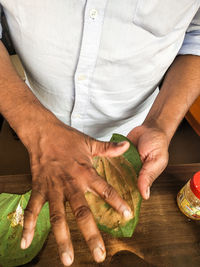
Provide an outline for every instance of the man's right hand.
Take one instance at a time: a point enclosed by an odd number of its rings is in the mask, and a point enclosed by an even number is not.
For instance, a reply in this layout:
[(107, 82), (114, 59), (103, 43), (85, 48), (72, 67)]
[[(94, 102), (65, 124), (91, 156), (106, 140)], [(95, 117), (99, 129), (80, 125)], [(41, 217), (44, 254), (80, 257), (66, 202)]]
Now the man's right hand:
[(45, 202), (48, 201), (50, 210), (50, 219), (55, 238), (58, 246), (61, 259), (64, 265), (71, 265), (74, 257), (69, 228), (66, 221), (65, 208), (65, 202), (69, 201), (79, 227), (93, 255), (95, 261), (100, 262), (104, 260), (106, 255), (104, 243), (97, 227), (95, 221), (85, 198), (84, 193), (88, 191), (98, 194), (109, 204), (128, 219), (132, 216), (131, 211), (128, 205), (117, 193), (117, 192), (100, 177), (98, 175), (92, 165), (92, 157), (97, 156), (115, 157), (122, 154), (130, 147), (128, 142), (117, 143), (103, 142), (97, 141), (72, 128), (65, 125), (55, 118), (52, 120), (48, 120), (31, 130), (25, 143), (30, 155), (31, 168), (32, 172), (32, 194), (26, 209), (21, 247), (25, 249), (29, 247), (33, 238), (38, 215)]
[(83, 193), (90, 191), (100, 195), (103, 198), (118, 211), (128, 217), (131, 217), (131, 211), (127, 204), (102, 178), (98, 176), (92, 165), (92, 157), (97, 155), (102, 156), (114, 157), (123, 153), (129, 146), (128, 142), (117, 144), (99, 142), (67, 126), (61, 122), (48, 110), (43, 106), (23, 81), (18, 76), (12, 65), (8, 53), (0, 40), (0, 111), (15, 131), (28, 150), (30, 156), (32, 175), (32, 194), (25, 213), (23, 236), (21, 243), (21, 247), (25, 249), (30, 246), (34, 235), (34, 231), (38, 215), (45, 202), (49, 201), (51, 224), (59, 250), (62, 262), (66, 265), (70, 265), (73, 261), (74, 254), (69, 231), (65, 217), (65, 202), (69, 201), (70, 205), (85, 239), (94, 257), (97, 262), (103, 261), (105, 257), (105, 247)]

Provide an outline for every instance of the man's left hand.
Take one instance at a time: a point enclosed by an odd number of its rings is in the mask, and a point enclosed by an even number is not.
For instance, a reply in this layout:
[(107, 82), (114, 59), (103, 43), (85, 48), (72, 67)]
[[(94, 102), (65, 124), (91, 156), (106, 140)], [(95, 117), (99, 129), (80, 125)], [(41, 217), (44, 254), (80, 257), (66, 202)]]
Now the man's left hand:
[(156, 127), (152, 127), (144, 125), (142, 125), (133, 129), (127, 136), (133, 143), (137, 148), (141, 158), (143, 165), (138, 178), (138, 187), (143, 198), (148, 199), (150, 195), (150, 188), (154, 180), (160, 175), (167, 165), (168, 161), (168, 146), (169, 146), (167, 137), (165, 133), (160, 129)]

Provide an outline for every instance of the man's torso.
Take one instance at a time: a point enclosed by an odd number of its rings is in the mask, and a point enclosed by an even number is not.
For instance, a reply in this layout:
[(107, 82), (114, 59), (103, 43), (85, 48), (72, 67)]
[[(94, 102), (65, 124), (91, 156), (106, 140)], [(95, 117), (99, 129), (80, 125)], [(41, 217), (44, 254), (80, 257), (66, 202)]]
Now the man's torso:
[(82, 0), (78, 1), (68, 0), (1, 0), (15, 47), (25, 67), (30, 86), (35, 94), (45, 106), (51, 110), (57, 117), (69, 125), (97, 138), (109, 137), (112, 132), (116, 131), (125, 134), (132, 128), (141, 123), (153, 102), (157, 93), (156, 89), (164, 74), (176, 56), (181, 46), (187, 29), (199, 6), (199, 1), (193, 0), (155, 0), (151, 1), (143, 0)]

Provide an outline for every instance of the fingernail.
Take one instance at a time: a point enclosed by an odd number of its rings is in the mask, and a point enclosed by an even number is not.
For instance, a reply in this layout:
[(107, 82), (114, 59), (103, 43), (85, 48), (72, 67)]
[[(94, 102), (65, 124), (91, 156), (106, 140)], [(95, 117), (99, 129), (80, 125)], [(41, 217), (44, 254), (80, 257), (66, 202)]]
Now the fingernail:
[(133, 215), (131, 211), (129, 210), (124, 210), (123, 215), (126, 219), (129, 219), (133, 217)]
[(126, 142), (127, 144), (127, 141), (121, 141), (123, 142), (118, 142), (117, 141), (116, 146), (123, 146)]
[(21, 249), (26, 249), (26, 240), (23, 238), (22, 237), (21, 244)]
[(150, 187), (147, 187), (146, 194), (146, 199), (149, 199), (150, 195)]
[(72, 264), (72, 258), (67, 252), (63, 252), (65, 253), (62, 253), (62, 261), (64, 265), (68, 266)]
[(93, 251), (93, 253), (94, 257), (97, 262), (102, 262), (105, 258), (105, 253), (100, 247), (96, 247)]

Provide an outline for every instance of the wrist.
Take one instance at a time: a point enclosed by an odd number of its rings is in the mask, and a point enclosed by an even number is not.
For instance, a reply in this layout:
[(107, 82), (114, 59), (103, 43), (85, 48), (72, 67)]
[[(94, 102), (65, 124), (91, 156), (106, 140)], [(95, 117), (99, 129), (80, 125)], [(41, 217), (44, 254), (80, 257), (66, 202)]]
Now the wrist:
[(155, 127), (161, 129), (166, 135), (169, 144), (178, 126), (184, 117), (186, 113), (190, 106), (199, 94), (200, 78), (200, 57), (196, 56), (189, 55), (185, 56), (185, 55), (176, 58), (167, 73), (163, 82), (161, 89), (144, 122), (148, 127)]
[(166, 126), (170, 124), (167, 122), (155, 117), (147, 117), (144, 121), (142, 125), (143, 126), (146, 128), (151, 129), (155, 129), (153, 130), (158, 131), (162, 133), (165, 137), (167, 141), (168, 146), (172, 138), (175, 131), (175, 130), (169, 127)]
[[(30, 147), (34, 146), (35, 142), (38, 138), (39, 135), (40, 137), (45, 130), (47, 133), (52, 124), (58, 122), (58, 120), (53, 113), (52, 113), (44, 107), (41, 105), (36, 103), (32, 103), (34, 104), (24, 106), (22, 110), (24, 111), (19, 114), (18, 113), (18, 118), (19, 119), (15, 120), (15, 124), (13, 128), (16, 132), (18, 135), (20, 139), (26, 147), (27, 149)], [(12, 123), (11, 126), (12, 128)]]

